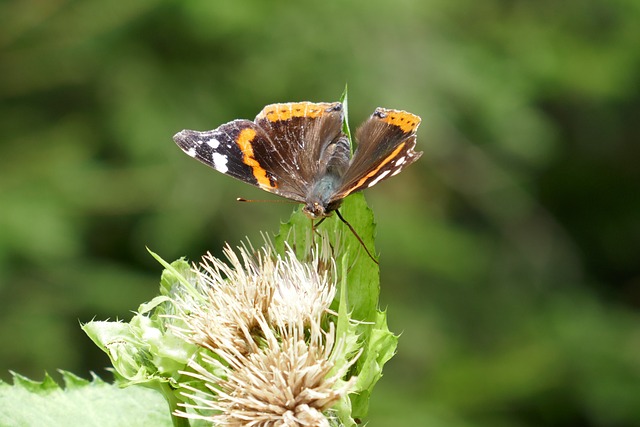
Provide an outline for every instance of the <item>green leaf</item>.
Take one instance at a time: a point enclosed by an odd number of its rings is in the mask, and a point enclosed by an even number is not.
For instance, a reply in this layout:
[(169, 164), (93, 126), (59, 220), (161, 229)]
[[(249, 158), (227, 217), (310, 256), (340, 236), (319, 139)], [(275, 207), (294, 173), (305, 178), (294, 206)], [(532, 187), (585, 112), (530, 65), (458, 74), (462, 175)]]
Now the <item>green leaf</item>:
[(166, 269), (162, 272), (160, 291), (161, 295), (171, 296), (176, 293), (187, 291), (191, 297), (202, 300), (202, 294), (197, 291), (194, 286), (194, 275), (190, 265), (182, 258), (170, 264), (163, 260), (160, 256), (148, 249), (149, 253)]
[(40, 382), (32, 380), (17, 373), (11, 372), (13, 376), (15, 385), (18, 385), (32, 392), (36, 392), (40, 393), (45, 394), (50, 391), (56, 390), (60, 387), (58, 385), (48, 373), (45, 373), (45, 378)]
[(5, 426), (35, 427), (44, 426), (86, 427), (171, 426), (172, 422), (166, 404), (161, 395), (151, 390), (140, 387), (132, 387), (125, 389), (104, 382), (96, 376), (91, 382), (67, 372), (62, 372), (66, 387), (62, 388), (46, 374), (44, 381), (37, 382), (14, 373), (12, 385), (0, 381), (0, 425)]
[(364, 417), (368, 410), (369, 397), (374, 386), (382, 376), (382, 370), (385, 363), (392, 358), (395, 353), (398, 341), (398, 337), (389, 331), (387, 325), (385, 312), (378, 312), (375, 325), (371, 329), (369, 338), (366, 344), (364, 353), (357, 362), (358, 372), (357, 389), (359, 393), (354, 394), (352, 398), (353, 411), (354, 417)]
[(343, 131), (347, 136), (351, 144), (351, 148), (353, 152), (353, 142), (349, 125), (348, 116), (348, 87), (345, 83), (345, 88), (339, 100), (343, 105), (344, 114), (343, 123)]

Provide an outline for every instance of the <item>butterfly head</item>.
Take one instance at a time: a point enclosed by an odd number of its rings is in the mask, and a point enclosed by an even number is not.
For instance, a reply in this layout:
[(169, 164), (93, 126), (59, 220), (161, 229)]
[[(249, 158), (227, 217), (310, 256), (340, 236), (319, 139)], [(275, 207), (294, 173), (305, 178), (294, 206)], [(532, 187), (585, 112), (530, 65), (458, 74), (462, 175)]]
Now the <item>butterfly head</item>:
[(318, 202), (310, 202), (305, 205), (302, 209), (305, 215), (311, 219), (315, 219), (320, 218), (327, 216), (325, 210), (324, 206)]
[(340, 207), (342, 200), (338, 200), (328, 203), (324, 203), (317, 201), (309, 201), (303, 206), (302, 210), (305, 215), (311, 219), (316, 219), (328, 217), (336, 210)]

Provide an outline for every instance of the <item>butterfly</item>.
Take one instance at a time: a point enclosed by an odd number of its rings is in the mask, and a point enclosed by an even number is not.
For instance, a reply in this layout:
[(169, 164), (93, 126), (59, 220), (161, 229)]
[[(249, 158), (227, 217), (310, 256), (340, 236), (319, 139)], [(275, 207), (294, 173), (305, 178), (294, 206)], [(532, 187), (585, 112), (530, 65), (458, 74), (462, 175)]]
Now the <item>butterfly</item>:
[(174, 140), (185, 153), (220, 172), (280, 196), (303, 204), (303, 212), (312, 219), (327, 217), (335, 211), (343, 219), (338, 210), (344, 198), (353, 193), (370, 187), (401, 172), (404, 168), (417, 160), (423, 153), (414, 151), (416, 143), (416, 132), (421, 120), (419, 116), (400, 110), (378, 108), (355, 132), (356, 148), (352, 155), (351, 143), (343, 130), (344, 110), (341, 102), (328, 103), (294, 102), (267, 105), (253, 120), (234, 120), (209, 131), (184, 130), (174, 135)]

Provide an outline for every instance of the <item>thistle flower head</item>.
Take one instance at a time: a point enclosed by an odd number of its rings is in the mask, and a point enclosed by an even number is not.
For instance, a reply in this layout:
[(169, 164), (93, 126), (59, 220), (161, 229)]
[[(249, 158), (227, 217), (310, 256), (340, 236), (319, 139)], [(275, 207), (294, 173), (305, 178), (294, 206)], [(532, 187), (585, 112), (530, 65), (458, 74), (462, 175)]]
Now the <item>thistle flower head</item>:
[(355, 377), (347, 381), (342, 380), (352, 363), (347, 364), (334, 372), (335, 361), (333, 354), (338, 354), (339, 350), (335, 345), (333, 328), (326, 332), (314, 327), (309, 338), (305, 339), (303, 331), (296, 327), (274, 331), (265, 323), (262, 330), (266, 337), (266, 344), (250, 353), (242, 354), (221, 348), (214, 352), (217, 357), (205, 356), (204, 361), (207, 367), (192, 363), (193, 375), (204, 383), (210, 394), (205, 394), (185, 384), (186, 394), (196, 404), (185, 406), (212, 414), (207, 416), (195, 415), (191, 412), (180, 411), (178, 415), (194, 418), (203, 418), (222, 426), (329, 426), (327, 411), (350, 391), (355, 381)]
[(199, 302), (188, 295), (177, 296), (175, 300), (179, 315), (186, 326), (177, 332), (186, 340), (211, 350), (232, 344), (241, 352), (250, 351), (252, 331), (259, 331), (258, 324), (261, 319), (272, 325), (283, 326), (293, 323), (307, 325), (323, 316), (335, 296), (335, 284), (330, 281), (330, 272), (322, 270), (317, 255), (307, 264), (298, 261), (293, 251), (289, 250), (284, 258), (274, 255), (269, 245), (253, 256), (246, 247), (239, 248), (239, 255), (227, 246), (224, 251), (229, 265), (209, 254), (204, 257), (199, 269), (195, 269), (197, 286), (203, 297)]
[(183, 326), (176, 332), (183, 338), (208, 350), (199, 363), (194, 361), (189, 365), (192, 370), (184, 373), (203, 383), (208, 393), (184, 383), (185, 395), (194, 403), (184, 404), (186, 411), (178, 411), (179, 416), (208, 419), (217, 425), (234, 426), (318, 426), (329, 425), (325, 413), (352, 389), (355, 379), (342, 380), (355, 358), (337, 367), (335, 361), (345, 345), (338, 340), (332, 323), (324, 322), (326, 330), (321, 327), (335, 293), (335, 285), (328, 271), (321, 271), (317, 256), (309, 263), (301, 263), (289, 248), (285, 257), (274, 256), (268, 245), (262, 252), (252, 256), (246, 247), (240, 248), (238, 255), (229, 248), (225, 249), (228, 265), (210, 255), (206, 256), (197, 271), (198, 287), (206, 297), (201, 304), (194, 304), (192, 300), (176, 300)]

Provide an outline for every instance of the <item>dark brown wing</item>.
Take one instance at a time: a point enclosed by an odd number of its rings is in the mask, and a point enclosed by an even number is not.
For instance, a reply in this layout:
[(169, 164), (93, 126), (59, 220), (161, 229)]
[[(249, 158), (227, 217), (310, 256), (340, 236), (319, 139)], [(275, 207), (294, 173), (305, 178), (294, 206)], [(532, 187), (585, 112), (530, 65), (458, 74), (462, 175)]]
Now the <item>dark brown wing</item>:
[(340, 188), (333, 197), (332, 202), (341, 199), (352, 193), (372, 186), (381, 181), (397, 174), (420, 157), (423, 153), (414, 151), (416, 140), (416, 131), (421, 121), (420, 117), (404, 111), (377, 108), (367, 121), (362, 124), (356, 132), (357, 147), (348, 169), (343, 177)]
[(319, 159), (324, 149), (334, 140), (343, 135), (341, 131), (343, 112), (341, 103), (316, 103), (302, 102), (298, 103), (274, 104), (267, 106), (259, 113), (254, 122), (247, 120), (235, 120), (210, 131), (201, 132), (189, 130), (184, 130), (174, 136), (174, 140), (184, 152), (218, 171), (275, 194), (300, 202), (305, 202), (308, 189), (318, 173), (319, 167)]
[(309, 190), (324, 171), (320, 161), (326, 148), (333, 142), (344, 136), (342, 132), (343, 112), (342, 103), (322, 103), (300, 102), (296, 103), (273, 104), (267, 106), (256, 116), (255, 123), (267, 134), (269, 143), (254, 147), (254, 152), (261, 160), (262, 166), (278, 178), (279, 188), (290, 193), (297, 194), (300, 201), (304, 201)]
[[(268, 137), (262, 129), (253, 122), (246, 120), (235, 120), (220, 126), (215, 130), (201, 132), (190, 130), (183, 130), (174, 136), (174, 140), (185, 153), (220, 172), (270, 192), (280, 193), (276, 176), (264, 168), (256, 157), (255, 147), (269, 145)], [(289, 197), (287, 193), (282, 195)]]

